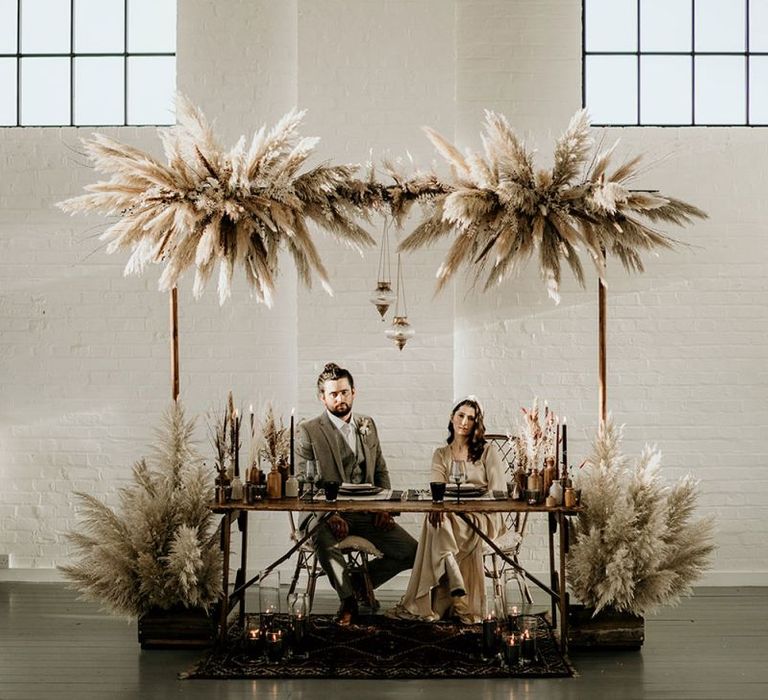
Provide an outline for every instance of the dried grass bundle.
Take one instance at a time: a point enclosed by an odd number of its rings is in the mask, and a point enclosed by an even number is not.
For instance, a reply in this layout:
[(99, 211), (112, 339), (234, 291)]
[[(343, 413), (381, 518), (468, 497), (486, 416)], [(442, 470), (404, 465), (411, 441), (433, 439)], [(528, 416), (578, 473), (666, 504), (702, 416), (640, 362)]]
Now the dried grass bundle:
[(698, 493), (696, 483), (689, 474), (670, 486), (665, 485), (660, 476), (661, 453), (655, 448), (646, 447), (635, 462), (621, 453), (622, 432), (608, 419), (600, 429), (593, 445), (593, 451), (581, 473), (582, 499), (585, 509), (576, 520), (568, 558), (568, 580), (577, 598), (597, 611), (607, 606), (641, 615), (653, 611), (662, 605), (676, 603), (682, 595), (690, 593), (691, 587), (708, 566), (714, 549), (712, 518), (695, 518)]
[(152, 467), (143, 458), (133, 468), (133, 484), (120, 491), (120, 508), (115, 511), (90, 494), (79, 493), (81, 528), (68, 534), (79, 556), (78, 561), (60, 568), (85, 596), (97, 600), (118, 613), (137, 616), (155, 607), (167, 609), (178, 605), (207, 608), (218, 600), (221, 590), (221, 558), (216, 535), (211, 532), (212, 515), (209, 506), (212, 496), (211, 476), (191, 443), (195, 421), (187, 421), (181, 406), (177, 401), (166, 414), (154, 448)]
[(707, 215), (700, 209), (674, 198), (658, 194), (629, 191), (628, 182), (638, 173), (639, 155), (609, 172), (614, 147), (593, 155), (590, 122), (586, 110), (576, 112), (567, 129), (555, 144), (553, 167), (549, 170), (534, 170), (533, 155), (517, 137), (502, 114), (486, 111), (485, 132), (481, 135), (484, 152), (465, 155), (434, 130), (426, 128), (426, 134), (451, 168), (451, 180), (420, 195), (430, 208), (427, 216), (399, 246), (403, 252), (420, 248), (455, 230), (457, 235), (437, 273), (439, 292), (462, 265), (474, 270), (475, 282), (485, 276), (484, 290), (498, 284), (536, 254), (549, 295), (558, 303), (562, 266), (565, 261), (580, 284), (584, 285), (584, 274), (577, 252), (583, 248), (592, 258), (601, 279), (605, 277), (605, 253), (616, 255), (627, 270), (643, 271), (641, 252), (662, 247), (671, 247), (677, 242), (651, 226), (659, 222), (683, 225)]
[(268, 403), (266, 406), (264, 415), (261, 421), (261, 429), (263, 450), (267, 458), (272, 465), (276, 465), (280, 463), (287, 463), (289, 459), (290, 445), (290, 431), (284, 424), (282, 416), (278, 419), (275, 414), (272, 404)]
[(557, 416), (547, 408), (542, 420), (540, 413), (537, 396), (535, 397), (531, 408), (520, 407), (523, 418), (518, 424), (515, 435), (510, 437), (513, 445), (516, 468), (526, 471), (542, 468), (546, 458), (555, 454), (557, 435)]
[(196, 269), (193, 292), (199, 298), (218, 264), (218, 292), (221, 305), (230, 296), (233, 271), (240, 264), (257, 301), (271, 305), (278, 269), (278, 250), (284, 246), (291, 253), (301, 281), (309, 287), (315, 274), (325, 289), (331, 294), (327, 274), (307, 227), (310, 220), (357, 250), (374, 243), (372, 237), (353, 220), (366, 212), (344, 193), (356, 191), (355, 167), (323, 165), (301, 172), (319, 139), (298, 137), (298, 129), (305, 112), (289, 111), (269, 132), (264, 126), (255, 133), (248, 148), (243, 136), (231, 150), (223, 151), (201, 111), (181, 95), (177, 99), (177, 126), (157, 130), (163, 143), (167, 164), (140, 150), (99, 134), (82, 143), (96, 170), (109, 174), (111, 179), (87, 186), (87, 194), (58, 203), (63, 210), (120, 216), (102, 235), (109, 253), (119, 249), (132, 250), (124, 274), (141, 274), (149, 262), (166, 264), (158, 285), (163, 292), (172, 289), (189, 266)]

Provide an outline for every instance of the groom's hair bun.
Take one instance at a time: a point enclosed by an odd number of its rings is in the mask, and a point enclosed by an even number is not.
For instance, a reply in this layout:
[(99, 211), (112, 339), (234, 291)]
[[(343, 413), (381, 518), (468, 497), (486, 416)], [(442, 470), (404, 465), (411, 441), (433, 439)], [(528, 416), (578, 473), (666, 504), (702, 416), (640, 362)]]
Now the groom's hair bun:
[(349, 379), (350, 387), (354, 389), (354, 380), (351, 374), (348, 370), (337, 365), (336, 363), (330, 362), (331, 363), (326, 363), (321, 373), (319, 374), (317, 382), (318, 392), (322, 394), (324, 389), (325, 382), (329, 380), (339, 380), (345, 378)]

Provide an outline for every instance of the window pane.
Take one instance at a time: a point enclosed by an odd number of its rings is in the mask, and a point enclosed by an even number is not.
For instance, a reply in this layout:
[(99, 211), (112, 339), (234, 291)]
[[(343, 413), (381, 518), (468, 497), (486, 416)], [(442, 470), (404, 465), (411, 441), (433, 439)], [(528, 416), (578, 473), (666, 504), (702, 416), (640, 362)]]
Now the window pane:
[(645, 124), (691, 124), (691, 59), (687, 56), (643, 56), (641, 60), (641, 122)]
[(16, 124), (16, 101), (17, 91), (16, 68), (16, 58), (0, 58), (0, 95), (2, 95), (2, 99), (0, 99), (0, 125), (7, 126)]
[(637, 124), (637, 58), (633, 56), (587, 56), (585, 76), (586, 84), (586, 105), (595, 124)]
[(92, 58), (76, 58), (74, 68), (74, 123), (78, 125), (100, 125), (123, 124), (124, 80), (123, 57), (94, 57)]
[(745, 27), (745, 3), (741, 0), (696, 0), (695, 11), (695, 51), (744, 51), (746, 34)]
[(175, 90), (175, 57), (128, 57), (128, 124), (175, 124), (174, 100)]
[(21, 62), (21, 125), (57, 125), (70, 123), (70, 60), (66, 58), (23, 58)]
[(695, 124), (746, 124), (746, 87), (745, 58), (740, 56), (696, 56), (695, 115)]
[(585, 10), (584, 14), (585, 28), (585, 51), (637, 51), (637, 0), (585, 0)]
[(128, 51), (141, 53), (152, 52), (173, 53), (176, 49), (176, 0), (128, 0)]
[(70, 53), (70, 0), (21, 0), (21, 52), (26, 53)]
[(641, 0), (641, 28), (640, 33), (641, 51), (691, 51), (692, 20), (691, 15), (691, 0)]
[(0, 0), (0, 53), (17, 53), (17, 0)]
[(750, 0), (750, 17), (749, 21), (750, 43), (750, 50), (755, 51), (764, 52), (768, 51), (768, 0)]
[(750, 124), (768, 124), (768, 57), (764, 56), (758, 56), (750, 58)]
[(75, 53), (124, 53), (124, 0), (75, 0), (75, 25), (74, 29), (75, 47)]

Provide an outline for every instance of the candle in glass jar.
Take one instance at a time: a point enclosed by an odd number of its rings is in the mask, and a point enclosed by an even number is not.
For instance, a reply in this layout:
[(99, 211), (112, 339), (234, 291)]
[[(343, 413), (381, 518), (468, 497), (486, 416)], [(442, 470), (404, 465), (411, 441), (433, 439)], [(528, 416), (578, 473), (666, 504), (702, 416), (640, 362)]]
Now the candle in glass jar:
[(482, 621), (482, 653), (484, 657), (489, 658), (496, 654), (496, 641), (497, 621), (495, 615), (487, 614)]
[(261, 629), (257, 627), (248, 627), (245, 638), (246, 648), (252, 651), (260, 651), (261, 647), (262, 635)]
[(283, 645), (282, 630), (273, 630), (275, 631), (268, 632), (266, 638), (266, 651), (269, 661), (276, 662), (282, 658), (283, 652)]
[(508, 666), (514, 666), (518, 664), (520, 660), (520, 646), (517, 635), (513, 634), (504, 638), (504, 658)]
[(302, 645), (307, 634), (308, 620), (303, 614), (296, 614), (293, 620), (293, 632), (294, 642), (298, 645)]
[(535, 658), (535, 645), (534, 640), (529, 629), (525, 629), (522, 633), (521, 638), (521, 654), (523, 659), (532, 660)]

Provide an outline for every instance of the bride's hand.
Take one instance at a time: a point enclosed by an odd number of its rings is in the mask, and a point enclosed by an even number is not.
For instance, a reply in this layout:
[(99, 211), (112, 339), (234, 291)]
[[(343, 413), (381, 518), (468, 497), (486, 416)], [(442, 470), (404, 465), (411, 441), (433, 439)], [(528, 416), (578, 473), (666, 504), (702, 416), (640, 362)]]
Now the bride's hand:
[(443, 513), (438, 511), (434, 512), (430, 512), (428, 515), (428, 519), (430, 523), (433, 527), (438, 527), (441, 525), (443, 518)]

